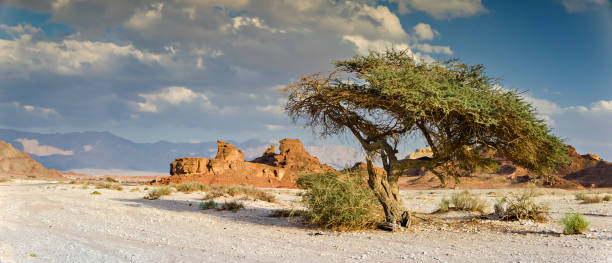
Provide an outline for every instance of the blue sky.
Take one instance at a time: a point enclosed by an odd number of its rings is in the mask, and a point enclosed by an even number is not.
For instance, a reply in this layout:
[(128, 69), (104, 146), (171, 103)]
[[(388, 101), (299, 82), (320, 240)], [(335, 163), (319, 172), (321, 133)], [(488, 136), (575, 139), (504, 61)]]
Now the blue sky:
[[(390, 46), (410, 49), (416, 57), (429, 61), (436, 58), (457, 57), (470, 64), (485, 64), (489, 75), (503, 78), (504, 87), (526, 91), (525, 98), (535, 105), (557, 134), (565, 138), (581, 152), (593, 152), (612, 160), (612, 48), (612, 8), (609, 0), (482, 1), (478, 0), (407, 0), (334, 2), (322, 1), (167, 1), (80, 1), (4, 0), (0, 6), (0, 127), (42, 132), (62, 132), (91, 130), (108, 131), (135, 141), (207, 141), (221, 138), (237, 140), (298, 137), (312, 144), (322, 143), (302, 128), (292, 124), (280, 109), (284, 97), (276, 90), (302, 75), (328, 69), (332, 60), (346, 58), (369, 49), (383, 49)], [(335, 144), (352, 144), (350, 137), (330, 140)]]

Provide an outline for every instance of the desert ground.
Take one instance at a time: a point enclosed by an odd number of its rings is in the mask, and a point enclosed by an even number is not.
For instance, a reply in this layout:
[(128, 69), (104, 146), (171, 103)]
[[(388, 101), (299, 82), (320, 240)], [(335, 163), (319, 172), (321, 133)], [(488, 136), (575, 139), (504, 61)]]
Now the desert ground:
[[(89, 188), (60, 182), (14, 179), (0, 184), (0, 262), (298, 262), (612, 262), (612, 203), (581, 204), (574, 196), (575, 192), (556, 189), (535, 189), (542, 194), (535, 199), (550, 206), (552, 219), (547, 223), (511, 222), (483, 219), (476, 215), (460, 212), (433, 214), (442, 198), (451, 194), (454, 190), (403, 190), (402, 194), (406, 206), (420, 217), (430, 219), (415, 223), (405, 231), (391, 232), (376, 230), (352, 232), (322, 231), (303, 225), (298, 218), (278, 218), (268, 216), (277, 209), (301, 209), (299, 190), (283, 189), (265, 189), (275, 194), (279, 202), (269, 203), (261, 201), (243, 200), (246, 208), (236, 212), (199, 209), (204, 193), (174, 193), (156, 200), (143, 199), (146, 192), (143, 185), (124, 185), (122, 191)], [(591, 224), (587, 233), (579, 235), (562, 235), (563, 229), (558, 221), (568, 210), (583, 213)], [(471, 190), (489, 202), (488, 212), (492, 211), (492, 205), (503, 192), (522, 190), (496, 189)], [(593, 191), (612, 193), (606, 189)], [(99, 191), (101, 195), (92, 195), (92, 191)], [(223, 203), (224, 196), (215, 200)]]

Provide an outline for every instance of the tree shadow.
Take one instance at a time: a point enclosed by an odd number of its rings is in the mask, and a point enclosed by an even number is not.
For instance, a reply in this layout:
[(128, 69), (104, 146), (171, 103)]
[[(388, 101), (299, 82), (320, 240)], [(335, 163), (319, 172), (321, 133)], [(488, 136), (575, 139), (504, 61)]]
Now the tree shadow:
[[(280, 227), (301, 229), (306, 230), (310, 229), (302, 223), (302, 218), (298, 216), (294, 217), (271, 217), (272, 214), (280, 209), (265, 208), (257, 207), (250, 207), (247, 205), (245, 209), (241, 209), (234, 212), (225, 210), (211, 209), (203, 210), (199, 208), (200, 201), (173, 200), (167, 199), (148, 200), (139, 198), (132, 199), (119, 198), (121, 199), (112, 199), (121, 202), (128, 206), (139, 208), (140, 207), (146, 207), (175, 212), (190, 212), (196, 214), (203, 214), (213, 216), (221, 219), (259, 225)], [(224, 204), (221, 201), (219, 205)]]

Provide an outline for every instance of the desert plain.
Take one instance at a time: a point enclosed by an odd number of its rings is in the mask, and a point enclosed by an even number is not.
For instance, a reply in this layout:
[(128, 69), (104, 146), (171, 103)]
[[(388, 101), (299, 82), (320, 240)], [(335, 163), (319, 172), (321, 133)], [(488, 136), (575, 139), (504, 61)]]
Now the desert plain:
[[(214, 198), (219, 203), (235, 200), (245, 203), (245, 208), (233, 212), (199, 209), (205, 192), (182, 193), (178, 192), (153, 200), (143, 199), (151, 185), (123, 184), (121, 190), (86, 188), (81, 185), (64, 182), (21, 179), (14, 179), (0, 183), (0, 263), (17, 262), (612, 262), (612, 206), (610, 202), (585, 204), (575, 198), (576, 193), (591, 190), (531, 189), (537, 192), (536, 202), (548, 204), (550, 220), (545, 223), (526, 221), (511, 222), (487, 219), (481, 215), (464, 212), (435, 213), (442, 198), (450, 196), (455, 190), (402, 190), (401, 195), (406, 206), (419, 218), (409, 228), (395, 232), (376, 230), (341, 232), (321, 230), (305, 225), (299, 217), (270, 217), (277, 210), (301, 210), (301, 190), (261, 188), (276, 197), (277, 202), (271, 203), (239, 196)], [(591, 224), (586, 233), (578, 235), (564, 235), (560, 219), (569, 211), (581, 212)], [(485, 213), (491, 213), (496, 199), (504, 193), (526, 191), (523, 189), (470, 189), (488, 203)], [(610, 195), (612, 190), (599, 188), (590, 192)]]

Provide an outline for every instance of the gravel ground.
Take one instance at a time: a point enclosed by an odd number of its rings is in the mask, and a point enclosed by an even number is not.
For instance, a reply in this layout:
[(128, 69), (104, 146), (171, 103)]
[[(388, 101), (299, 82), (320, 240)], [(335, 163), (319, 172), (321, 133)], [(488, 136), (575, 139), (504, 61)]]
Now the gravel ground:
[[(234, 213), (230, 211), (202, 210), (198, 209), (203, 193), (178, 193), (155, 200), (144, 200), (143, 186), (125, 186), (123, 191), (100, 189), (82, 189), (80, 185), (60, 184), (52, 182), (16, 180), (8, 183), (0, 183), (0, 262), (328, 262), (612, 262), (612, 202), (593, 204), (582, 204), (575, 200), (573, 193), (561, 190), (537, 190), (545, 193), (536, 200), (550, 204), (552, 220), (548, 223), (516, 222), (503, 222), (488, 220), (469, 221), (472, 215), (456, 212), (436, 216), (435, 222), (418, 224), (405, 231), (392, 233), (380, 231), (340, 233), (306, 228), (294, 219), (267, 217), (274, 209), (299, 207), (297, 191), (269, 189), (282, 201), (279, 205), (258, 201), (245, 201), (247, 208)], [(440, 199), (451, 194), (451, 190), (441, 191), (402, 191), (407, 206), (419, 213), (429, 213), (435, 210)], [(563, 236), (558, 220), (566, 212), (572, 210), (584, 213), (591, 224), (589, 232), (583, 235)], [(492, 205), (502, 190), (475, 190)], [(101, 195), (91, 195), (94, 190), (100, 191)], [(140, 191), (129, 191), (136, 188)]]

